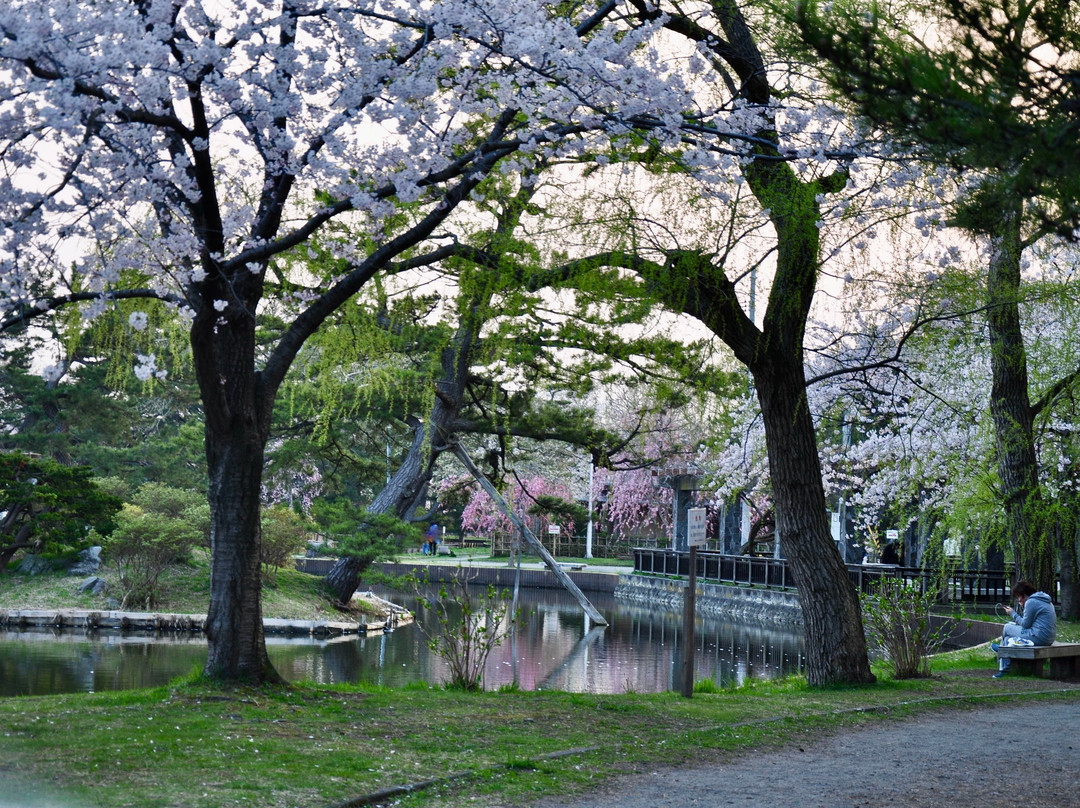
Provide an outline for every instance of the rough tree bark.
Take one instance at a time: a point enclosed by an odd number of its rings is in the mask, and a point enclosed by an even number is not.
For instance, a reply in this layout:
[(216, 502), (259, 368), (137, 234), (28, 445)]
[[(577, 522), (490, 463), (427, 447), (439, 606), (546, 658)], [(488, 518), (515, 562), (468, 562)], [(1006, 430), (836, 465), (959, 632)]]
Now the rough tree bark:
[(777, 366), (757, 369), (754, 376), (763, 417), (775, 505), (776, 528), (797, 586), (804, 622), (807, 675), (812, 685), (834, 681), (857, 682), (874, 681), (868, 667), (866, 645), (851, 633), (863, 630), (859, 602), (843, 561), (832, 540), (827, 515), (815, 430), (806, 401), (802, 362), (783, 357)]
[[(261, 478), (272, 409), (272, 397), (261, 391), (260, 374), (254, 371), (255, 321), (248, 313), (254, 310), (259, 284), (252, 282), (250, 309), (234, 306), (222, 316), (208, 303), (204, 305), (191, 326), (193, 361), (205, 411), (205, 443), (209, 481), (208, 497), (211, 515), (211, 590), (206, 627), (209, 651), (203, 674), (211, 678), (260, 682), (281, 681), (266, 653), (261, 608), (260, 544)], [(237, 295), (245, 291), (237, 284)]]
[(1080, 513), (1075, 506), (1068, 518), (1059, 518), (1055, 527), (1055, 536), (1058, 553), (1060, 574), (1059, 613), (1063, 619), (1074, 620), (1080, 619), (1080, 593), (1078, 593), (1078, 544), (1080, 544), (1080, 519), (1075, 514)]
[[(708, 255), (671, 250), (662, 291), (668, 304), (699, 319), (724, 341), (752, 374), (763, 416), (776, 510), (777, 535), (788, 558), (803, 609), (808, 681), (811, 685), (873, 682), (857, 594), (830, 534), (815, 430), (807, 402), (803, 364), (803, 337), (819, 271), (819, 195), (840, 191), (847, 180), (843, 173), (811, 182), (801, 180), (782, 158), (770, 106), (773, 95), (764, 61), (747, 21), (735, 0), (713, 0), (711, 6), (724, 36), (698, 26), (694, 20), (672, 14), (667, 27), (709, 49), (713, 58), (726, 64), (739, 80), (728, 84), (736, 94), (762, 113), (762, 126), (755, 134), (758, 144), (744, 165), (743, 173), (776, 232), (776, 271), (760, 331), (741, 308), (733, 284)], [(655, 7), (633, 0), (645, 17), (656, 13)]]
[(0, 522), (0, 575), (6, 574), (9, 563), (15, 554), (20, 550), (36, 547), (36, 542), (29, 541), (33, 528), (31, 524), (27, 523), (20, 526), (18, 531), (12, 538), (6, 538), (8, 523), (12, 525), (16, 524), (16, 518), (20, 516), (23, 509), (15, 505), (7, 504), (7, 510)]
[[(460, 414), (472, 361), (472, 352), (479, 335), (475, 316), (463, 317), (452, 341), (441, 352), (440, 361), (442, 378), (436, 385), (436, 394), (427, 421), (415, 423), (413, 442), (405, 458), (388, 483), (367, 508), (370, 513), (387, 514), (392, 513), (402, 520), (408, 520), (422, 502), (439, 456), (445, 449)], [(339, 602), (346, 603), (350, 599), (370, 561), (354, 556), (343, 556), (334, 564), (324, 581)]]
[(1031, 581), (1038, 589), (1053, 594), (1055, 590), (1054, 543), (1049, 533), (1039, 480), (1034, 434), (1035, 409), (1030, 402), (1026, 352), (1019, 311), (1021, 287), (1021, 210), (1015, 209), (1007, 212), (992, 240), (993, 248), (987, 275), (987, 317), (992, 373), (990, 411), (994, 427), (997, 463), (1006, 522), (1006, 538), (1012, 546), (1018, 579)]

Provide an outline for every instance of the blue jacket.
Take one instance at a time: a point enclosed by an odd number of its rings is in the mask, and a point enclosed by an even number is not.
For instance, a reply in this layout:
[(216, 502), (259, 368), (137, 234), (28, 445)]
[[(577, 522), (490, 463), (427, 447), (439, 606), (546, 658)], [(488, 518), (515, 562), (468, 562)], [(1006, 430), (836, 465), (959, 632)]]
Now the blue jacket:
[(1030, 640), (1036, 645), (1052, 645), (1056, 635), (1056, 612), (1050, 596), (1040, 590), (1028, 597), (1023, 608), (1023, 613), (1015, 612), (1011, 621), (1020, 625), (1021, 629), (1020, 636)]

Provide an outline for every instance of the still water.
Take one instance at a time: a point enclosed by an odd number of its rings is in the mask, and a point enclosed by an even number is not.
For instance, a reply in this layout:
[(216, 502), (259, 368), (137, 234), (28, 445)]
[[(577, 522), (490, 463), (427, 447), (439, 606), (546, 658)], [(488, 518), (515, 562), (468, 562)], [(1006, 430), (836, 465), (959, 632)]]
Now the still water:
[[(682, 614), (640, 606), (592, 592), (589, 598), (611, 624), (605, 628), (592, 626), (574, 599), (562, 591), (529, 589), (520, 592), (521, 615), (515, 632), (491, 653), (485, 672), (485, 686), (492, 689), (515, 682), (524, 690), (550, 689), (594, 693), (658, 692), (680, 689), (682, 665)], [(98, 691), (157, 686), (201, 668), (206, 656), (206, 640), (187, 634), (152, 635), (103, 631), (0, 631), (0, 696)], [(411, 624), (381, 636), (320, 639), (267, 637), (268, 652), (276, 669), (288, 680), (327, 683), (367, 682), (396, 687), (419, 681), (438, 684), (448, 679), (445, 662), (430, 651), (421, 628)], [(740, 683), (749, 677), (769, 678), (802, 669), (802, 631), (733, 623), (714, 617), (701, 617), (695, 629), (695, 680), (711, 679), (719, 685)], [(383, 594), (412, 610), (419, 608), (414, 598), (397, 593)]]

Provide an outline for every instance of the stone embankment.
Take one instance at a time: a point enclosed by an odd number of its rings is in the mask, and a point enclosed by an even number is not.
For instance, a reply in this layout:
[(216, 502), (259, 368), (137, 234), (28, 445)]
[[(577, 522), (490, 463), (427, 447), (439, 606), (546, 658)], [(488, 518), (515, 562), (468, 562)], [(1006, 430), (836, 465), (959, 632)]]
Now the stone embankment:
[[(792, 592), (704, 583), (698, 582), (696, 597), (696, 610), (699, 614), (787, 625), (801, 625), (803, 621), (801, 608), (796, 594)], [(683, 610), (687, 583), (685, 579), (672, 579), (656, 576), (626, 576), (621, 577), (614, 596), (619, 599), (651, 606), (662, 606), (677, 612)]]
[[(0, 609), (0, 628), (18, 629), (47, 627), (92, 630), (112, 630), (188, 632), (203, 632), (206, 619), (205, 615), (71, 609), (53, 610), (29, 609)], [(264, 618), (264, 631), (271, 634), (326, 636), (379, 633), (412, 622), (412, 616), (405, 610), (393, 610), (387, 617), (368, 622)]]

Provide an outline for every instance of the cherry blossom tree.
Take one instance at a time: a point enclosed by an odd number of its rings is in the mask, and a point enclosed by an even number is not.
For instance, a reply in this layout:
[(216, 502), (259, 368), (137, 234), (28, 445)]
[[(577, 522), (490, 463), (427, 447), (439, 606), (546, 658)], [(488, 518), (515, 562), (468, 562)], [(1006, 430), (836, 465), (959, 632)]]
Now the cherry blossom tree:
[[(692, 178), (678, 208), (640, 210), (600, 242), (612, 248), (605, 252), (594, 251), (584, 260), (622, 267), (643, 276), (669, 308), (694, 317), (726, 344), (751, 373), (762, 414), (776, 511), (776, 528), (798, 586), (806, 639), (808, 680), (813, 684), (873, 681), (857, 597), (829, 531), (814, 424), (807, 402), (804, 360), (806, 326), (821, 272), (826, 202), (849, 184), (861, 134), (844, 125), (842, 117), (808, 93), (808, 86), (762, 46), (770, 22), (756, 9), (727, 0), (698, 5), (632, 2), (642, 23), (659, 21), (675, 42), (681, 42), (690, 71), (730, 108), (750, 139), (726, 142), (728, 149), (710, 149), (705, 139), (687, 137), (678, 156), (678, 167)], [(733, 200), (744, 201), (757, 211), (756, 223), (740, 220), (742, 231), (724, 226), (720, 239), (706, 226), (687, 234), (697, 219), (730, 221)], [(755, 295), (747, 293), (755, 270), (769, 268), (767, 304), (760, 322), (754, 311)], [(650, 169), (659, 158), (654, 147), (637, 156)]]
[(665, 464), (692, 461), (701, 463), (705, 440), (711, 440), (716, 420), (708, 417), (706, 403), (717, 404), (715, 400), (707, 396), (685, 403), (679, 409), (641, 412), (636, 392), (627, 391), (608, 406), (608, 417), (617, 429), (628, 430), (633, 424), (636, 434), (605, 466), (597, 469), (593, 480), (594, 498), (605, 500), (599, 514), (618, 535), (640, 534), (641, 530), (655, 530), (666, 537), (671, 535), (673, 516), (673, 493), (670, 487), (657, 485), (656, 476)]
[[(1032, 396), (1021, 316), (1023, 254), (1052, 231), (1075, 240), (1078, 216), (1076, 105), (1078, 28), (1075, 12), (1055, 0), (984, 2), (977, 0), (947, 0), (943, 3), (912, 3), (900, 9), (801, 3), (796, 14), (807, 43), (831, 62), (830, 80), (860, 113), (895, 136), (900, 153), (972, 173), (971, 191), (955, 202), (952, 220), (987, 244), (984, 268), (987, 328), (991, 345), (992, 380), (989, 407), (993, 419), (999, 480), (1017, 574), (1046, 590), (1054, 586), (1054, 545), (1038, 474), (1035, 423), (1050, 400)], [(1058, 390), (1066, 389), (1079, 372), (1074, 362)], [(930, 25), (940, 33), (928, 39), (921, 30)]]
[[(960, 260), (950, 269), (928, 274), (921, 298), (903, 299), (897, 296), (875, 316), (866, 316), (863, 333), (847, 335), (834, 363), (818, 361), (813, 371), (821, 383), (811, 385), (811, 404), (821, 419), (844, 418), (854, 436), (845, 444), (835, 432), (824, 432), (822, 455), (826, 465), (838, 471), (827, 482), (834, 492), (846, 491), (857, 513), (856, 526), (862, 533), (880, 527), (883, 521), (908, 532), (912, 563), (934, 564), (946, 537), (967, 564), (982, 563), (1005, 550), (1013, 562), (1013, 529), (1005, 502), (1011, 489), (1000, 473), (1000, 449), (992, 406), (995, 346), (985, 319), (980, 283), (970, 270), (986, 257), (970, 250), (967, 266)], [(1072, 398), (1069, 368), (1074, 362), (1078, 335), (1073, 282), (1075, 247), (1051, 238), (1034, 247), (1024, 268), (1026, 294), (1016, 302), (1030, 372), (1034, 444), (1039, 484), (1047, 492), (1038, 515), (1050, 536), (1051, 559), (1056, 551), (1063, 603), (1075, 604), (1076, 546), (1068, 513), (1071, 433), (1067, 426)], [(862, 363), (859, 374), (831, 375), (839, 363), (849, 367)], [(924, 327), (914, 335), (904, 321), (921, 318)]]
[[(543, 512), (542, 504), (546, 497), (573, 503), (573, 495), (566, 483), (536, 475), (532, 475), (515, 479), (506, 497), (518, 517), (529, 522), (537, 535), (545, 534), (551, 525), (555, 525), (568, 535), (572, 535), (575, 528), (574, 520), (565, 514), (555, 515)], [(462, 514), (462, 522), (465, 529), (479, 535), (489, 537), (498, 534), (510, 534), (516, 531), (509, 517), (492, 500), (484, 491), (477, 490), (466, 506)]]
[[(648, 44), (659, 24), (619, 25), (615, 3), (566, 7), (529, 0), (426, 2), (367, 0), (342, 6), (311, 0), (248, 3), (241, 0), (8, 0), (0, 10), (0, 331), (13, 331), (70, 305), (92, 318), (122, 299), (155, 298), (169, 302), (188, 322), (193, 361), (205, 412), (212, 529), (212, 586), (207, 624), (209, 677), (276, 680), (266, 654), (260, 610), (259, 495), (274, 398), (302, 344), (381, 269), (429, 263), (453, 245), (452, 215), (484, 192), (483, 181), (497, 171), (510, 175), (556, 149), (583, 155), (637, 121), (660, 131), (679, 130), (696, 104)], [(332, 269), (312, 294), (296, 294), (280, 257), (299, 248), (329, 223), (346, 218), (363, 234), (355, 242), (339, 244)], [(266, 352), (256, 353), (256, 331), (263, 314), (285, 319), (287, 325)], [(141, 357), (136, 372), (148, 377), (160, 370), (156, 353)]]

